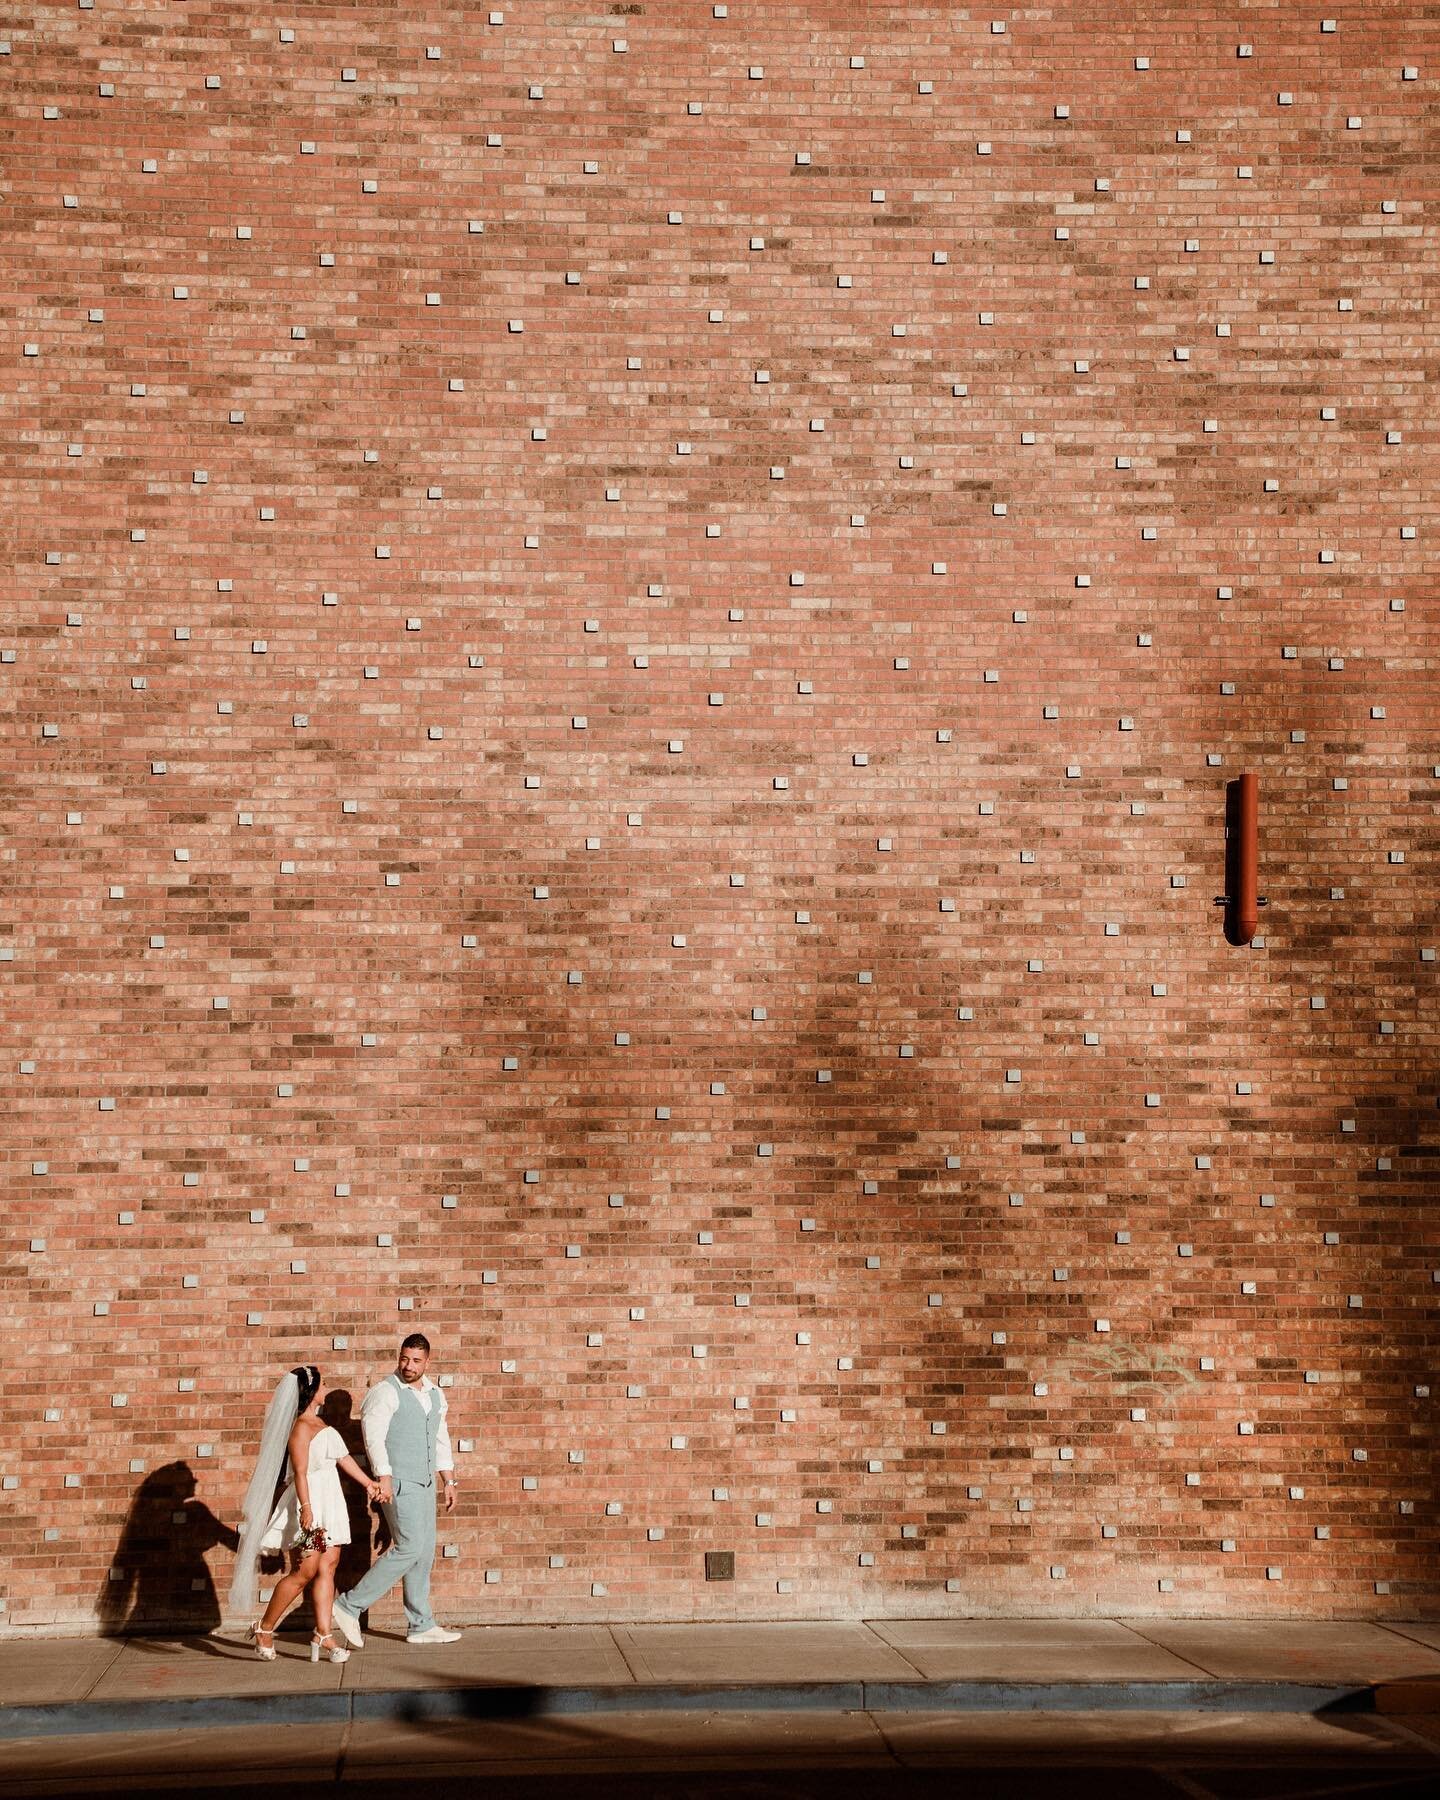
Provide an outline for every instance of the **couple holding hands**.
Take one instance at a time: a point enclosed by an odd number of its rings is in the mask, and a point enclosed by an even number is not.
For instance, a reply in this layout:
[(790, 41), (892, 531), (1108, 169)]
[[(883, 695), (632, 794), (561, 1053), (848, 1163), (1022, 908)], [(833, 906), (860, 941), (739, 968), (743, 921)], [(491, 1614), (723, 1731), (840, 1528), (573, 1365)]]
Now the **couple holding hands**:
[[(363, 1643), (359, 1617), (401, 1580), (410, 1644), (447, 1644), (462, 1634), (439, 1627), (430, 1608), (430, 1584), (435, 1545), (437, 1481), (448, 1513), (455, 1505), (456, 1490), (443, 1391), (426, 1374), (431, 1345), (416, 1332), (403, 1340), (394, 1372), (368, 1391), (360, 1411), (369, 1474), (350, 1456), (342, 1436), (319, 1415), (325, 1390), (319, 1369), (309, 1364), (289, 1371), (278, 1384), (267, 1411), (258, 1458), (246, 1494), (230, 1602), (232, 1612), (244, 1616), (255, 1604), (258, 1557), (264, 1551), (286, 1551), (290, 1566), (276, 1584), (264, 1614), (250, 1625), (248, 1635), (260, 1659), (275, 1659), (275, 1632), (286, 1613), (310, 1588), (316, 1625), (310, 1659), (343, 1662)], [(350, 1542), (349, 1516), (340, 1482), (341, 1470), (383, 1508), (392, 1543), (355, 1586), (337, 1598), (334, 1578), (342, 1547)], [(290, 1476), (282, 1494), (275, 1496), (283, 1471)]]

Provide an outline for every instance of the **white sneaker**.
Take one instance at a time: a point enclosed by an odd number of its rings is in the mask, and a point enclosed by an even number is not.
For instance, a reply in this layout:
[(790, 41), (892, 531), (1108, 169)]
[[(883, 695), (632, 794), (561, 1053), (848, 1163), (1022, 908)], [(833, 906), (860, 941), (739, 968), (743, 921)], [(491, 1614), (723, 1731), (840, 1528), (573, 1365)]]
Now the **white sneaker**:
[[(435, 1625), (420, 1632), (410, 1632), (407, 1636), (407, 1643), (425, 1645), (448, 1643), (458, 1641), (462, 1635), (460, 1631), (451, 1630)], [(335, 1614), (338, 1618), (338, 1608)]]
[(336, 1601), (332, 1607), (332, 1622), (353, 1649), (363, 1649), (364, 1642), (358, 1619), (349, 1613)]

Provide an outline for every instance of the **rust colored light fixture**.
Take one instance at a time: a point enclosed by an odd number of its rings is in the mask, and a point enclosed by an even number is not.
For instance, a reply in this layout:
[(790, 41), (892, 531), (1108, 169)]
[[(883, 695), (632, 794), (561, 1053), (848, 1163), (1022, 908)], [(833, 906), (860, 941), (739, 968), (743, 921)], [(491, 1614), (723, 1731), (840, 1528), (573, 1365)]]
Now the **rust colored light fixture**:
[(1225, 907), (1224, 935), (1229, 943), (1238, 947), (1250, 944), (1258, 928), (1258, 909), (1268, 905), (1268, 899), (1258, 896), (1258, 782), (1255, 773), (1247, 772), (1227, 784), (1225, 821), (1226, 839), (1225, 869), (1226, 893), (1215, 898), (1215, 905)]

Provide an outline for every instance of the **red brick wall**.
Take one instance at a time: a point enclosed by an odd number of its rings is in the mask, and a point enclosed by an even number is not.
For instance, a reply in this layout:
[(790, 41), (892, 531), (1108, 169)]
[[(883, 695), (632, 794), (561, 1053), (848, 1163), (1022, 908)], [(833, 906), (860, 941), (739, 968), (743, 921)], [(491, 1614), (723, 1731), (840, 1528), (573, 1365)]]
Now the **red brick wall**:
[[(1412, 1615), (1434, 1609), (1436, 1015), (1433, 358), (1433, 25), (1414, 1), (997, 8), (654, 2), (620, 8), (285, 6), (43, 3), (8, 36), (3, 351), (7, 373), (4, 866), (4, 1622), (208, 1618), (231, 1565), (204, 1512), (233, 1523), (267, 1394), (286, 1365), (312, 1359), (358, 1400), (411, 1326), (430, 1332), (449, 1392), (465, 1487), (436, 1578), (441, 1616), (497, 1620), (1093, 1611)], [(1233, 949), (1222, 936), (1224, 784), (1248, 768), (1260, 777), (1263, 941)], [(704, 1549), (735, 1551), (734, 1585), (703, 1582)]]

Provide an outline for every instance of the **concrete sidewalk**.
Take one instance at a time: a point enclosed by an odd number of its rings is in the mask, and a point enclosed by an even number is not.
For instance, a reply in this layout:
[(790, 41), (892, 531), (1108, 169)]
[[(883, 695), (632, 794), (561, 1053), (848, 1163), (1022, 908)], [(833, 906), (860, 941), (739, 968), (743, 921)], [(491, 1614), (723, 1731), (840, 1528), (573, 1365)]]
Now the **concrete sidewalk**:
[(351, 1726), (387, 1720), (515, 1721), (564, 1715), (679, 1712), (894, 1713), (1071, 1712), (1380, 1713), (1424, 1718), (1440, 1713), (1440, 1624), (1222, 1620), (945, 1619), (930, 1620), (472, 1627), (456, 1645), (412, 1648), (394, 1634), (377, 1630), (346, 1664), (309, 1663), (307, 1637), (279, 1636), (277, 1660), (262, 1663), (239, 1638), (0, 1639), (0, 1740), (284, 1725)]

